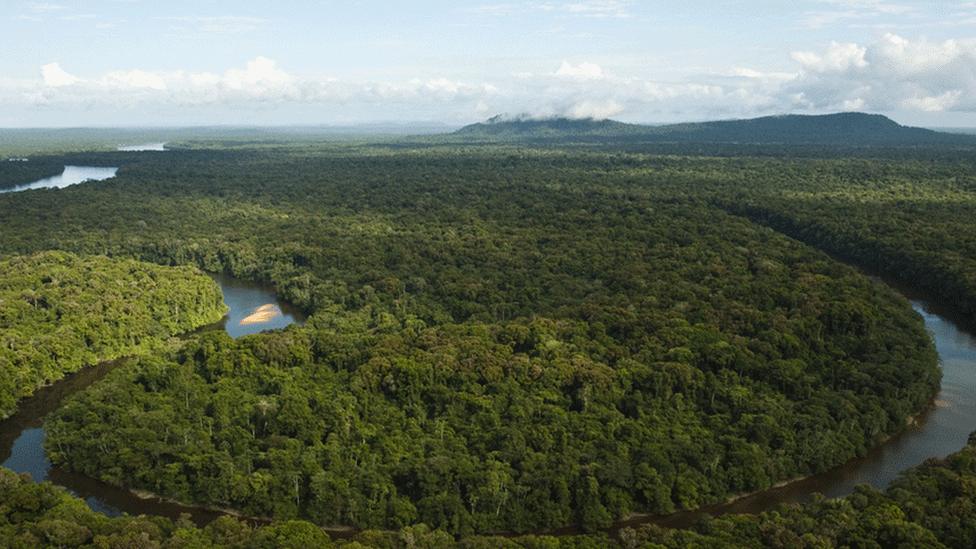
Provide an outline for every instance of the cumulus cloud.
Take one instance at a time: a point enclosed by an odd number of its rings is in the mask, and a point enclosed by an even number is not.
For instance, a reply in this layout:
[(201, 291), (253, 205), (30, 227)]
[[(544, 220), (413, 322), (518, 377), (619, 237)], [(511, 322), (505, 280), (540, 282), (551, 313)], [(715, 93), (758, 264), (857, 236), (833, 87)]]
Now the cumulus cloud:
[(569, 117), (578, 119), (589, 118), (600, 120), (607, 119), (620, 114), (624, 111), (624, 106), (613, 100), (597, 101), (585, 100), (571, 106), (564, 114)]
[(360, 82), (342, 81), (332, 78), (299, 77), (288, 72), (270, 58), (260, 56), (246, 62), (242, 67), (233, 67), (221, 72), (155, 71), (140, 69), (114, 70), (94, 77), (84, 78), (69, 73), (56, 62), (41, 67), (42, 80), (35, 83), (0, 83), (0, 88), (19, 89), (19, 94), (0, 94), (0, 102), (9, 103), (14, 97), (33, 105), (103, 105), (117, 107), (132, 107), (150, 104), (178, 107), (216, 105), (256, 105), (262, 103), (341, 103), (355, 101), (380, 103), (405, 101), (438, 102), (474, 101), (489, 98), (499, 93), (499, 89), (490, 83), (473, 84), (446, 78), (414, 79), (398, 82)]
[(63, 70), (57, 62), (47, 64), (41, 67), (42, 78), (45, 85), (51, 87), (58, 87), (69, 86), (78, 83), (80, 79)]
[(278, 94), (286, 96), (295, 83), (295, 78), (277, 66), (276, 61), (260, 56), (248, 62), (243, 69), (229, 69), (217, 83), (231, 90), (241, 91), (260, 96), (265, 95), (274, 95)]
[(854, 43), (841, 44), (833, 42), (824, 53), (806, 52), (794, 52), (791, 57), (799, 63), (805, 71), (821, 73), (835, 71), (845, 71), (851, 69), (859, 69), (868, 65), (865, 59), (867, 49)]
[(903, 101), (903, 106), (910, 109), (928, 112), (940, 112), (948, 110), (957, 105), (962, 95), (961, 90), (952, 90), (944, 93), (938, 96), (920, 97), (911, 97)]
[(792, 57), (801, 65), (802, 73), (785, 88), (793, 94), (800, 105), (811, 109), (828, 110), (854, 105), (873, 110), (888, 111), (905, 109), (932, 112), (953, 110), (976, 111), (976, 40), (949, 40), (941, 42), (922, 40), (911, 41), (895, 34), (886, 34), (876, 43), (866, 46), (851, 44), (832, 44), (823, 52), (797, 52)]
[(738, 117), (795, 111), (822, 112), (857, 110), (888, 112), (976, 112), (976, 40), (927, 41), (888, 34), (869, 44), (831, 43), (818, 50), (793, 52), (781, 71), (738, 66), (695, 74), (676, 81), (662, 81), (581, 60), (554, 62), (548, 70), (501, 74), (493, 80), (467, 80), (441, 76), (396, 80), (357, 80), (294, 74), (271, 58), (259, 57), (219, 72), (159, 71), (138, 68), (120, 69), (94, 75), (80, 75), (54, 61), (42, 67), (39, 80), (0, 80), (0, 106), (11, 112), (31, 112), (23, 107), (103, 109), (115, 111), (124, 107), (171, 109), (190, 107), (232, 109), (245, 123), (248, 108), (268, 111), (294, 104), (294, 111), (314, 105), (319, 113), (382, 112), (385, 118), (417, 119), (419, 113), (432, 119), (468, 121), (497, 113), (528, 113), (535, 116), (568, 116), (576, 118), (619, 118), (642, 121)]

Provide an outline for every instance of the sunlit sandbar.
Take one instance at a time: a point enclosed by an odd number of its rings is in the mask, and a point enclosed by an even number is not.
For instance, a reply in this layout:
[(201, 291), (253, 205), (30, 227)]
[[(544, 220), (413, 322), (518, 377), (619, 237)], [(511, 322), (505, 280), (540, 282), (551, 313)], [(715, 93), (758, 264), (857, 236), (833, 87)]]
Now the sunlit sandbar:
[(239, 325), (244, 326), (266, 323), (282, 315), (281, 309), (277, 305), (269, 303), (261, 306), (253, 310), (251, 314), (244, 318), (239, 323)]

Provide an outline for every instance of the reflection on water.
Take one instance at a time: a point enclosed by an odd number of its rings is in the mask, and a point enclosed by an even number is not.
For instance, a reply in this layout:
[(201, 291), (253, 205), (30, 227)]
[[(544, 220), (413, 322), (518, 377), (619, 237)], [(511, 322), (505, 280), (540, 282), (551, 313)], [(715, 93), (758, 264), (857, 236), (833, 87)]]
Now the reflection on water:
[(231, 337), (236, 338), (269, 330), (284, 328), (291, 324), (303, 322), (304, 318), (299, 310), (277, 300), (275, 294), (267, 288), (262, 286), (221, 275), (216, 275), (215, 279), (222, 288), (224, 300), (230, 310), (223, 322), (223, 327)]
[[(903, 471), (933, 457), (944, 457), (963, 448), (976, 423), (976, 339), (956, 323), (952, 315), (919, 301), (913, 301), (913, 306), (922, 316), (933, 337), (942, 362), (943, 376), (942, 388), (933, 406), (909, 429), (861, 458), (822, 474), (740, 499), (732, 503), (661, 517), (642, 517), (618, 523), (613, 529), (650, 523), (673, 527), (686, 527), (709, 515), (762, 512), (780, 503), (806, 501), (816, 492), (832, 497), (849, 494), (857, 484), (866, 483), (878, 488), (885, 488)], [(43, 450), (43, 417), (59, 406), (63, 398), (101, 379), (117, 363), (105, 363), (85, 370), (36, 393), (21, 403), (17, 414), (0, 423), (0, 459), (3, 465), (16, 471), (29, 473), (37, 480), (48, 479), (71, 490), (88, 501), (93, 508), (110, 513), (153, 514), (175, 517), (182, 512), (189, 513), (200, 525), (216, 517), (220, 513), (154, 500), (143, 500), (126, 491), (51, 466)], [(233, 338), (286, 326), (304, 319), (299, 311), (277, 300), (273, 292), (264, 287), (216, 275), (230, 311), (221, 324)], [(570, 528), (558, 533), (571, 533)]]
[(120, 146), (116, 149), (121, 152), (133, 152), (156, 151), (165, 151), (166, 142), (159, 142), (157, 143), (148, 143), (132, 145), (126, 145)]
[(642, 518), (629, 521), (627, 526), (650, 522), (664, 526), (677, 527), (690, 526), (705, 516), (735, 513), (760, 513), (778, 504), (809, 501), (816, 492), (831, 497), (838, 497), (850, 494), (858, 484), (867, 484), (883, 490), (903, 471), (921, 464), (929, 458), (943, 458), (966, 446), (969, 434), (976, 428), (976, 338), (960, 327), (964, 320), (955, 318), (950, 312), (914, 299), (911, 304), (923, 318), (927, 328), (932, 335), (941, 360), (943, 374), (942, 387), (932, 407), (918, 418), (917, 423), (868, 454), (845, 465), (812, 477), (746, 497), (731, 503), (695, 511), (678, 513), (667, 517)]
[[(205, 524), (223, 514), (216, 511), (184, 506), (156, 499), (143, 499), (124, 489), (114, 487), (97, 480), (52, 465), (43, 447), (46, 434), (43, 423), (44, 418), (59, 407), (64, 399), (98, 381), (116, 367), (125, 367), (127, 361), (119, 360), (88, 367), (54, 384), (40, 389), (19, 403), (17, 413), (0, 423), (0, 465), (19, 473), (29, 473), (36, 482), (48, 480), (69, 490), (86, 501), (92, 509), (114, 516), (124, 512), (134, 515), (151, 514), (177, 518), (183, 513), (189, 513), (198, 524)], [(223, 276), (215, 276), (230, 310), (227, 316), (213, 328), (224, 328), (233, 338), (283, 327), (305, 320), (300, 311), (278, 301), (274, 292), (269, 288)]]
[(0, 194), (4, 193), (17, 192), (36, 189), (55, 188), (61, 188), (89, 181), (96, 181), (105, 180), (114, 177), (118, 171), (118, 167), (96, 167), (74, 166), (65, 166), (63, 173), (59, 175), (46, 178), (33, 182), (3, 189), (0, 189)]
[[(34, 395), (20, 402), (16, 413), (0, 423), (0, 458), (2, 466), (19, 473), (29, 473), (34, 481), (48, 480), (67, 487), (76, 495), (86, 500), (92, 509), (114, 516), (119, 514), (118, 509), (102, 500), (103, 486), (95, 481), (53, 467), (44, 450), (43, 445), (46, 433), (43, 427), (43, 420), (46, 415), (59, 407), (64, 398), (89, 386), (102, 378), (110, 371), (125, 361), (109, 361), (84, 369), (54, 384), (37, 390)], [(67, 478), (78, 482), (59, 482), (59, 477)]]

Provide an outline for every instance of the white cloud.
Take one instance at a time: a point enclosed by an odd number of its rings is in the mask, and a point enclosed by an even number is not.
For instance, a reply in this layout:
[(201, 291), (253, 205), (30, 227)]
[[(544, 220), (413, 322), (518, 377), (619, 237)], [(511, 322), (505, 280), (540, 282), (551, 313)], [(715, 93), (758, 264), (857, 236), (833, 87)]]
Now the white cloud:
[(864, 68), (868, 64), (865, 58), (867, 49), (852, 43), (840, 44), (833, 41), (824, 53), (804, 52), (794, 52), (791, 57), (800, 64), (803, 69), (812, 72), (822, 72), (843, 71)]
[(45, 65), (41, 67), (42, 78), (45, 86), (52, 87), (57, 87), (70, 86), (79, 82), (80, 79), (63, 70), (58, 63), (54, 62)]
[(780, 70), (733, 66), (720, 70), (690, 72), (679, 80), (663, 81), (627, 72), (618, 64), (608, 70), (592, 62), (575, 60), (553, 63), (549, 70), (536, 68), (531, 72), (505, 72), (492, 81), (453, 78), (450, 74), (387, 80), (358, 80), (294, 74), (270, 58), (258, 57), (227, 70), (206, 72), (128, 68), (91, 75), (79, 75), (55, 62), (41, 66), (41, 79), (0, 81), (0, 111), (31, 113), (30, 106), (89, 112), (150, 107), (155, 111), (231, 112), (247, 123), (249, 112), (306, 109), (340, 114), (382, 112), (389, 119), (415, 118), (420, 113), (431, 119), (469, 120), (499, 113), (527, 113), (531, 115), (659, 120), (737, 117), (794, 111), (827, 112), (842, 110), (941, 112), (976, 112), (976, 40), (950, 40), (935, 42), (887, 34), (870, 44), (831, 43), (818, 50), (792, 53), (792, 63)]
[(17, 84), (0, 82), (0, 105), (11, 103), (13, 97), (32, 105), (65, 106), (72, 105), (126, 107), (145, 105), (180, 107), (235, 105), (243, 107), (267, 103), (341, 104), (347, 102), (386, 103), (408, 102), (419, 103), (448, 103), (471, 102), (492, 98), (500, 93), (499, 88), (489, 83), (469, 83), (443, 77), (392, 82), (363, 82), (341, 81), (331, 78), (299, 77), (288, 72), (271, 59), (259, 56), (245, 63), (244, 67), (234, 67), (221, 72), (156, 71), (141, 69), (114, 70), (94, 77), (84, 78), (68, 73), (57, 62), (42, 66), (42, 82)]
[(604, 74), (603, 69), (598, 65), (593, 63), (585, 62), (574, 65), (564, 60), (555, 73), (556, 76), (580, 79), (600, 79), (604, 78)]
[(727, 74), (727, 76), (738, 78), (743, 78), (760, 81), (786, 81), (791, 80), (797, 77), (798, 73), (794, 72), (767, 72), (745, 67), (734, 67)]
[(944, 93), (938, 96), (922, 97), (909, 98), (903, 101), (903, 106), (911, 110), (917, 110), (927, 112), (942, 112), (950, 109), (958, 103), (962, 95), (961, 90), (952, 90)]
[(106, 74), (102, 81), (105, 86), (124, 89), (129, 88), (143, 88), (155, 90), (165, 90), (167, 87), (165, 78), (159, 74), (147, 71), (135, 69), (137, 70), (119, 71), (113, 71)]
[(249, 91), (259, 95), (263, 94), (281, 92), (291, 87), (294, 83), (294, 77), (277, 67), (276, 61), (260, 56), (246, 63), (245, 69), (231, 69), (226, 72), (222, 80), (223, 85), (234, 91)]
[(626, 109), (621, 104), (613, 100), (597, 101), (585, 100), (571, 106), (564, 114), (569, 117), (577, 119), (590, 118), (598, 120), (604, 120), (620, 114)]
[(868, 47), (855, 44), (832, 44), (822, 53), (804, 52), (794, 53), (793, 57), (801, 66), (803, 73), (785, 87), (798, 99), (798, 104), (809, 109), (828, 110), (851, 106), (878, 111), (888, 111), (905, 109), (927, 112), (954, 110), (976, 112), (976, 40), (950, 40), (934, 43), (923, 39), (913, 41), (890, 33)]

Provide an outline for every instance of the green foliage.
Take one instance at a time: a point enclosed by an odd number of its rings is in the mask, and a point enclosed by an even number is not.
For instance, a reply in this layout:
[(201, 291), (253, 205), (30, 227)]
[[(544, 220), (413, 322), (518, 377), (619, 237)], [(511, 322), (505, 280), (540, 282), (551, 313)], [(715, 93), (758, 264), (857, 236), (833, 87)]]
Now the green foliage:
[(65, 252), (47, 252), (28, 256), (14, 256), (0, 262), (0, 378), (0, 415), (6, 416), (14, 411), (18, 399), (29, 395), (39, 386), (53, 382), (87, 365), (147, 351), (169, 337), (220, 320), (225, 310), (219, 289), (214, 282), (194, 268), (167, 268), (131, 260), (117, 260), (100, 257), (81, 258)]
[[(863, 161), (803, 163), (806, 175), (802, 183), (772, 184), (771, 178), (759, 177), (768, 184), (754, 184), (733, 199), (722, 199), (724, 207), (844, 258), (939, 298), (970, 318), (976, 318), (976, 235), (971, 229), (976, 210), (976, 185), (971, 158), (963, 156), (955, 162), (902, 162), (893, 166), (888, 163)], [(783, 170), (778, 163), (771, 163), (762, 169), (769, 174)]]
[[(49, 453), (59, 464), (118, 485), (139, 487), (182, 500), (226, 506), (283, 520), (260, 533), (227, 518), (202, 530), (137, 519), (109, 535), (84, 519), (63, 524), (48, 516), (18, 535), (75, 542), (88, 534), (191, 546), (289, 543), (290, 538), (325, 543), (308, 523), (389, 528), (390, 532), (361, 532), (348, 546), (444, 546), (460, 534), (462, 546), (605, 547), (606, 536), (500, 538), (467, 536), (476, 532), (523, 531), (573, 524), (595, 531), (635, 511), (665, 512), (694, 507), (831, 467), (863, 454), (925, 406), (939, 384), (936, 356), (920, 320), (898, 295), (826, 256), (759, 225), (768, 225), (886, 273), (901, 271), (962, 304), (976, 302), (968, 220), (973, 212), (970, 157), (954, 151), (870, 151), (879, 158), (770, 158), (672, 157), (608, 150), (528, 150), (511, 147), (440, 148), (227, 141), (224, 145), (131, 157), (115, 181), (50, 192), (0, 196), (1, 254), (49, 249), (135, 258), (164, 265), (189, 265), (274, 283), (282, 296), (312, 313), (306, 325), (234, 341), (219, 333), (193, 336), (181, 351), (161, 352), (115, 372), (61, 409), (49, 423)], [(862, 546), (972, 546), (972, 525), (958, 512), (971, 506), (963, 460), (902, 481), (904, 495), (863, 490), (848, 499), (713, 521), (691, 531), (622, 532), (621, 545)], [(91, 160), (123, 165), (123, 156), (91, 154)]]
[[(900, 429), (933, 396), (939, 379), (935, 353), (918, 317), (900, 297), (833, 260), (687, 194), (688, 178), (712, 165), (702, 159), (689, 174), (680, 160), (548, 151), (508, 152), (504, 149), (391, 151), (338, 146), (237, 151), (181, 151), (143, 158), (107, 186), (82, 186), (38, 201), (30, 195), (10, 199), (8, 250), (50, 246), (196, 266), (276, 283), (279, 293), (313, 313), (306, 326), (234, 342), (214, 334), (196, 338), (180, 354), (142, 359), (136, 367), (117, 372), (60, 411), (50, 423), (49, 442), (54, 461), (115, 484), (142, 488), (182, 500), (235, 507), (250, 513), (327, 524), (393, 528), (420, 522), (455, 533), (534, 529), (575, 523), (594, 530), (635, 511), (662, 512), (696, 507), (844, 463)], [(39, 228), (27, 215), (62, 211), (84, 230), (69, 230), (57, 221)], [(658, 170), (673, 187), (647, 185), (640, 175)]]
[(17, 156), (5, 157), (0, 154), (0, 192), (5, 188), (33, 182), (40, 179), (61, 174), (64, 169), (64, 164), (58, 159), (38, 157), (30, 158), (26, 161), (21, 161), (22, 157)]
[(174, 522), (164, 518), (132, 517), (109, 518), (91, 511), (83, 502), (49, 483), (33, 484), (27, 476), (0, 469), (0, 547), (178, 547), (259, 549), (267, 547), (370, 549), (436, 549), (456, 547), (460, 549), (606, 549), (714, 547), (822, 548), (837, 547), (912, 547), (969, 549), (976, 539), (976, 446), (971, 445), (942, 461), (933, 460), (902, 475), (884, 494), (864, 486), (848, 497), (834, 500), (818, 499), (811, 503), (786, 505), (759, 515), (738, 515), (706, 520), (689, 530), (668, 530), (653, 526), (620, 530), (613, 538), (605, 534), (553, 536), (531, 535), (517, 537), (473, 536), (458, 538), (422, 524), (391, 531), (364, 531), (335, 540), (310, 523), (292, 520), (254, 527), (231, 517), (221, 517), (202, 529), (182, 519)]

